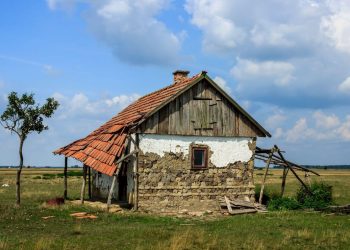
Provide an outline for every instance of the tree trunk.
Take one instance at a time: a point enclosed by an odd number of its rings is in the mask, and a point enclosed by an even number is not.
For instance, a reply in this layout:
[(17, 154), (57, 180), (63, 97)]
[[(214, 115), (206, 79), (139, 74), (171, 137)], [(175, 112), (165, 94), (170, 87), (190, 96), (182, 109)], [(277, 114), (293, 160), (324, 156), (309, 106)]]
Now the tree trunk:
[(20, 181), (21, 173), (23, 166), (23, 149), (24, 137), (20, 137), (20, 143), (19, 150), (20, 162), (19, 167), (17, 171), (16, 180), (16, 205), (19, 206), (20, 206)]

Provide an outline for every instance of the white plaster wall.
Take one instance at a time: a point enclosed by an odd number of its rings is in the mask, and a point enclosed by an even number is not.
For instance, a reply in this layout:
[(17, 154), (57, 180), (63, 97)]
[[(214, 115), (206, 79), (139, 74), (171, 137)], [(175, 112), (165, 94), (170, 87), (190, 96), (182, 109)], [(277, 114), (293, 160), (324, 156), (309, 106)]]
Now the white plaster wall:
[[(99, 188), (101, 198), (107, 198), (109, 193), (109, 190), (111, 186), (113, 177), (104, 174), (100, 174), (100, 176), (97, 171), (94, 170), (92, 171), (94, 184), (96, 188)], [(112, 198), (117, 199), (118, 193), (118, 183), (116, 182), (113, 193), (112, 194)]]
[(249, 148), (248, 143), (253, 141), (253, 138), (239, 137), (216, 137), (194, 136), (163, 135), (153, 134), (140, 134), (139, 139), (139, 147), (143, 153), (155, 153), (163, 157), (165, 152), (182, 153), (186, 156), (188, 156), (191, 143), (207, 145), (213, 153), (210, 158), (210, 161), (217, 167), (225, 167), (230, 163), (234, 163), (238, 161), (245, 162), (249, 161), (254, 153)]

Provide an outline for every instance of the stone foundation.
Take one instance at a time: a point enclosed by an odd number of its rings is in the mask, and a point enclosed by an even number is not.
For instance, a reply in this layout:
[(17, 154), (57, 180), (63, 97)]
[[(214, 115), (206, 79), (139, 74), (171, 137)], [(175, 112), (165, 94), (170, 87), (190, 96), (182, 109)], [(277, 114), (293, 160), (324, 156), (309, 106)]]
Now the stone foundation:
[(220, 212), (219, 200), (226, 196), (230, 199), (247, 197), (254, 201), (253, 166), (253, 158), (247, 162), (235, 162), (219, 168), (215, 166), (209, 161), (208, 169), (191, 169), (191, 163), (188, 156), (184, 156), (183, 154), (167, 153), (162, 157), (154, 153), (139, 153), (139, 190), (138, 205), (140, 210), (154, 212), (179, 212), (185, 209), (189, 211), (205, 211)]

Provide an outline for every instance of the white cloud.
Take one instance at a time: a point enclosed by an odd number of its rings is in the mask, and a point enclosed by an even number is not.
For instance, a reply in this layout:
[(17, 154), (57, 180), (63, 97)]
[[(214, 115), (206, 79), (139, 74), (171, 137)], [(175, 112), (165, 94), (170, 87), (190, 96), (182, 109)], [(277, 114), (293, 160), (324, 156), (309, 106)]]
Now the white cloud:
[(345, 122), (341, 124), (341, 125), (337, 130), (337, 131), (341, 137), (345, 140), (350, 141), (350, 116), (349, 114), (346, 118)]
[(348, 77), (338, 86), (338, 90), (344, 93), (350, 93), (350, 77)]
[[(169, 5), (168, 0), (141, 0), (137, 1), (129, 0), (111, 0), (91, 1), (86, 0), (85, 3), (89, 8), (86, 19), (92, 32), (104, 43), (111, 48), (113, 54), (121, 60), (131, 64), (142, 65), (148, 64), (159, 65), (172, 65), (177, 62), (181, 46), (181, 41), (183, 32), (176, 34), (169, 29), (161, 20), (157, 18), (158, 14), (167, 9)], [(54, 9), (57, 7), (58, 1), (51, 0), (48, 3), (49, 8)], [(65, 0), (64, 3), (77, 3), (83, 1), (75, 0), (69, 1)]]
[(231, 94), (231, 89), (227, 84), (227, 82), (222, 78), (218, 76), (216, 76), (213, 80), (224, 90), (229, 94)]
[(141, 97), (137, 94), (133, 94), (129, 96), (125, 95), (116, 96), (110, 99), (105, 100), (106, 103), (108, 107), (110, 107), (116, 105), (121, 105), (119, 106), (124, 107), (132, 102), (136, 100)]
[(320, 128), (324, 128), (328, 129), (333, 128), (339, 125), (340, 123), (339, 119), (335, 114), (327, 115), (321, 111), (318, 111), (314, 112), (313, 116), (314, 120), (315, 118), (316, 126)]
[(284, 133), (283, 129), (281, 128), (276, 128), (276, 129), (272, 136), (274, 137), (272, 138), (278, 139), (283, 137)]
[(115, 96), (115, 97), (96, 100), (90, 100), (85, 94), (81, 93), (74, 94), (72, 97), (65, 96), (60, 93), (54, 93), (52, 96), (57, 99), (60, 104), (58, 115), (58, 119), (64, 119), (78, 117), (86, 117), (84, 118), (93, 117), (106, 117), (105, 119), (111, 118), (112, 116), (117, 114), (121, 109), (125, 107), (132, 102), (138, 99), (140, 96), (136, 94)]
[(332, 14), (322, 17), (321, 28), (325, 35), (330, 39), (332, 43), (338, 50), (350, 53), (350, 6), (348, 0), (329, 0), (328, 4)]
[(287, 117), (284, 115), (280, 113), (275, 113), (277, 114), (274, 114), (268, 117), (265, 122), (266, 126), (270, 128), (274, 128), (279, 127), (282, 123), (283, 122), (285, 121)]
[(306, 118), (300, 118), (300, 119), (296, 121), (295, 125), (289, 130), (286, 133), (286, 140), (289, 142), (295, 142), (299, 140), (309, 136), (311, 132), (310, 131), (308, 128), (307, 122)]
[(294, 45), (294, 41), (290, 39), (289, 40), (288, 34), (296, 32), (297, 28), (290, 25), (282, 24), (274, 24), (266, 22), (262, 23), (259, 23), (250, 31), (251, 39), (254, 44), (258, 46), (265, 46), (267, 45), (272, 46), (276, 46), (291, 47)]
[(238, 58), (237, 63), (231, 70), (231, 74), (239, 81), (240, 85), (244, 85), (248, 82), (252, 82), (255, 84), (265, 84), (263, 83), (271, 84), (271, 83), (277, 86), (283, 86), (287, 85), (293, 78), (294, 66), (290, 63), (279, 61), (265, 61), (261, 62)]
[(230, 4), (224, 1), (192, 0), (194, 1), (187, 1), (185, 7), (188, 13), (192, 14), (191, 23), (195, 25), (202, 30), (204, 36), (203, 41), (203, 46), (205, 50), (212, 52), (224, 53), (228, 50), (235, 48), (238, 44), (243, 42), (246, 35), (244, 30), (238, 27), (235, 23), (230, 17), (230, 13), (227, 13), (227, 9)]

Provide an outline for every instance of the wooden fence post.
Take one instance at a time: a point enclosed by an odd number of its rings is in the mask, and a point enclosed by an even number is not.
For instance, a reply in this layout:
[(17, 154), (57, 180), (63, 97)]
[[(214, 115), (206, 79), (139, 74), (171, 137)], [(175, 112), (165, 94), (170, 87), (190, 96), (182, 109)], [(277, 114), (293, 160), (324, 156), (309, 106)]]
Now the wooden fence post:
[(68, 190), (67, 183), (67, 173), (68, 161), (68, 157), (65, 157), (64, 174), (64, 200), (68, 199), (67, 198), (67, 188)]

